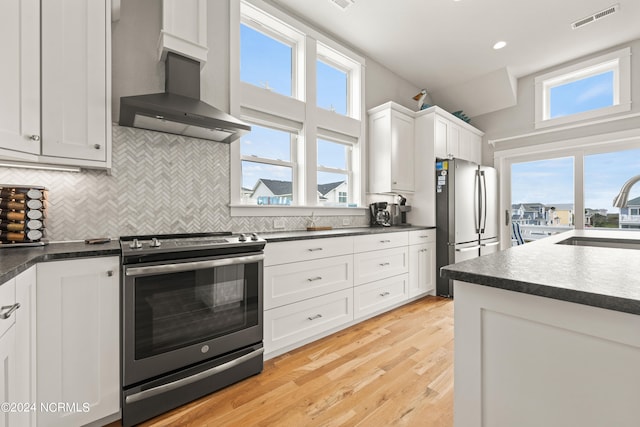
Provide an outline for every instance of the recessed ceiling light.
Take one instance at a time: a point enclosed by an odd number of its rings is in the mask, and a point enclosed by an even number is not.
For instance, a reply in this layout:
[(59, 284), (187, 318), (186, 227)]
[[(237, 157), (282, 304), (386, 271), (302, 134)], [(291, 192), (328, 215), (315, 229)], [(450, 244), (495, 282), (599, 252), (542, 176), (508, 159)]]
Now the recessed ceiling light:
[(493, 45), (493, 49), (496, 50), (497, 50), (501, 49), (505, 47), (507, 43), (504, 41), (499, 41)]

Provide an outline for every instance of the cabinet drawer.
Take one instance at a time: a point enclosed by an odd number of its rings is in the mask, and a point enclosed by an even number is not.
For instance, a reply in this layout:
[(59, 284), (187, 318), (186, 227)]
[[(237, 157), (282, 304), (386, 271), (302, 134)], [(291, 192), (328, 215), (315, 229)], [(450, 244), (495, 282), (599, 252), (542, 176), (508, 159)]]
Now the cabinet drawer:
[(344, 289), (352, 287), (353, 283), (353, 255), (346, 255), (338, 257), (333, 257), (316, 260), (264, 267), (264, 308), (269, 309)]
[(408, 298), (408, 275), (405, 274), (365, 284), (354, 289), (354, 316), (356, 319), (362, 317), (403, 301)]
[(408, 247), (403, 247), (362, 253), (354, 255), (354, 284), (357, 286), (364, 283), (409, 272), (408, 271)]
[(421, 244), (435, 242), (436, 240), (436, 229), (429, 229), (425, 230), (421, 230), (409, 231), (409, 245)]
[(359, 236), (354, 236), (354, 252), (376, 251), (375, 250), (391, 248), (408, 245), (408, 232), (397, 232), (393, 233), (381, 233)]
[(310, 239), (284, 242), (268, 243), (265, 247), (265, 258), (264, 265), (266, 266), (318, 259), (334, 256), (353, 254), (353, 236), (333, 238)]
[(265, 311), (264, 318), (264, 340), (265, 352), (268, 353), (303, 340), (353, 320), (353, 289), (347, 289), (296, 303)]
[[(12, 308), (16, 302), (15, 293), (15, 279), (10, 279), (10, 280), (0, 285), (0, 308), (1, 306), (0, 313), (8, 313)], [(2, 336), (15, 322), (16, 315), (14, 311), (7, 319), (0, 319), (0, 336)]]

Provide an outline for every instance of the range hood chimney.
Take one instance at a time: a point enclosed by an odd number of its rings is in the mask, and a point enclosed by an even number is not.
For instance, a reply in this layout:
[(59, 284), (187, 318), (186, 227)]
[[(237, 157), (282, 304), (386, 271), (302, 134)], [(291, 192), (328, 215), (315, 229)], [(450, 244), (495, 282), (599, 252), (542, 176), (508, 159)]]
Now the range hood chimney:
[(134, 127), (210, 140), (226, 143), (234, 141), (251, 130), (249, 125), (218, 109), (200, 100), (200, 66), (199, 62), (172, 52), (167, 52), (165, 64), (165, 93), (121, 97), (119, 125), (123, 126)]

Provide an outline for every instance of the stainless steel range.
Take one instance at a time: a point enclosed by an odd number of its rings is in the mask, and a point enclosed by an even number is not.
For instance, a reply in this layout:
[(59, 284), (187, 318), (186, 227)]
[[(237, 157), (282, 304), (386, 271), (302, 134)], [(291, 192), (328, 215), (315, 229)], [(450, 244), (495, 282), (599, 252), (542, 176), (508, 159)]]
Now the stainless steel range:
[(256, 235), (233, 235), (229, 232), (213, 233), (121, 237), (122, 265), (121, 279), (122, 335), (122, 421), (124, 426), (133, 425), (262, 371), (263, 366), (262, 325), (263, 301), (263, 251), (266, 241)]

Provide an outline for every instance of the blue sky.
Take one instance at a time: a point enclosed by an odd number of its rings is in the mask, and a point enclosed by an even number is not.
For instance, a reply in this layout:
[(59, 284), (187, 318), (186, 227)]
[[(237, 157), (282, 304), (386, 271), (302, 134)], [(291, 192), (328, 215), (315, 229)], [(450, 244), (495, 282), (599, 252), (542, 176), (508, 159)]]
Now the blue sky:
[(554, 87), (550, 89), (550, 118), (554, 118), (605, 107), (613, 105), (613, 70), (597, 75)]
[[(242, 81), (261, 87), (267, 87), (274, 92), (288, 96), (292, 95), (291, 75), (292, 65), (292, 53), (291, 48), (245, 25), (241, 25), (241, 63), (240, 72)], [(317, 106), (347, 115), (347, 74), (321, 61), (317, 61)], [(243, 155), (254, 155), (260, 157), (290, 161), (289, 137), (288, 133), (253, 125), (251, 133), (241, 139), (241, 151)], [(243, 187), (252, 188), (258, 177), (281, 180), (291, 180), (291, 169), (247, 162), (243, 163)], [(344, 145), (319, 140), (318, 164), (327, 167), (346, 169)], [(345, 179), (344, 175), (339, 175), (323, 172), (318, 172), (318, 184), (341, 181)]]
[[(562, 158), (515, 164), (512, 167), (512, 203), (538, 202), (546, 204), (573, 203), (574, 194), (573, 189), (574, 182), (573, 175), (573, 157)], [(612, 200), (618, 193), (623, 184), (631, 177), (640, 174), (640, 149), (591, 155), (585, 156), (584, 179), (585, 207), (597, 209), (602, 208), (606, 209), (611, 213), (617, 213), (620, 209), (612, 207)], [(631, 190), (630, 199), (640, 196), (640, 183)]]

